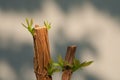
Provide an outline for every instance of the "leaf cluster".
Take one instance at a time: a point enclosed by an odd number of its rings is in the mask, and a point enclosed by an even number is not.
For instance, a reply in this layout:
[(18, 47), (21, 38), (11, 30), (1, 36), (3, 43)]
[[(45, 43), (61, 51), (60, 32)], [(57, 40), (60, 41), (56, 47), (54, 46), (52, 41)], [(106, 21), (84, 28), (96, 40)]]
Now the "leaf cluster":
[[(33, 23), (33, 19), (29, 20), (26, 18), (26, 21), (27, 25), (26, 25), (22, 23), (23, 27), (25, 27), (33, 36), (34, 32)], [(49, 21), (44, 21), (44, 25), (47, 29), (48, 31), (51, 27), (51, 23), (47, 22)]]
[(81, 62), (77, 59), (75, 59), (73, 60), (73, 64), (72, 65), (67, 62), (60, 56), (58, 56), (58, 62), (57, 63), (52, 60), (49, 62), (49, 64), (46, 69), (47, 69), (48, 73), (48, 75), (51, 75), (55, 72), (62, 71), (70, 69), (73, 71), (71, 72), (74, 72), (79, 69), (81, 69), (88, 66), (93, 63), (93, 61), (89, 61)]
[(79, 69), (81, 69), (88, 66), (94, 62), (92, 61), (87, 61), (81, 62), (77, 59), (74, 59), (73, 62), (73, 64), (71, 68), (73, 72), (74, 72)]
[(46, 68), (49, 76), (50, 75), (51, 75), (55, 72), (61, 71), (60, 70), (60, 68), (58, 63), (56, 63), (52, 60), (50, 60), (50, 61), (47, 67)]
[(34, 33), (33, 22), (32, 18), (31, 20), (28, 20), (26, 17), (26, 21), (27, 25), (26, 25), (22, 23), (23, 26), (27, 29), (28, 29), (28, 30), (33, 36)]
[(86, 67), (88, 66), (92, 63), (94, 62), (92, 61), (86, 61), (81, 63), (78, 59), (74, 58), (73, 63), (74, 64), (70, 64), (64, 60), (63, 60), (61, 56), (58, 57), (58, 62), (59, 66), (63, 69), (62, 70), (69, 69), (73, 70), (71, 71), (74, 72), (79, 69), (83, 69), (81, 68)]

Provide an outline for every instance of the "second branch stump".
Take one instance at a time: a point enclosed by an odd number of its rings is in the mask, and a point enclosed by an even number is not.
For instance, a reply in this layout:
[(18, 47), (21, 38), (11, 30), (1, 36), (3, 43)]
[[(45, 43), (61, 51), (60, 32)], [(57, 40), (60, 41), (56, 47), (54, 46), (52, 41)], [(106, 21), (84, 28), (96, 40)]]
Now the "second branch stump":
[[(66, 52), (65, 60), (68, 64), (72, 65), (73, 64), (73, 60), (75, 56), (76, 46), (69, 46), (67, 49), (67, 54)], [(62, 80), (70, 80), (72, 74), (72, 70), (69, 68), (67, 68), (66, 64), (64, 64), (65, 68), (65, 70), (63, 72), (62, 76)]]

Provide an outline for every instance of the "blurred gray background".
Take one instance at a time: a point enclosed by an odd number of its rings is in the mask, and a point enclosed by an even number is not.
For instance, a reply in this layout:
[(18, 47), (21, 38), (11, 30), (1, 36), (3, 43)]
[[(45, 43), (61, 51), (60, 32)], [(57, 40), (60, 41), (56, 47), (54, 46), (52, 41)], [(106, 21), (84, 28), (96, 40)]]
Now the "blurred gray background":
[[(88, 67), (87, 66), (84, 70), (80, 70), (74, 73), (71, 80), (120, 80), (120, 45), (120, 0), (0, 0), (0, 80), (36, 80), (35, 77), (33, 69), (33, 42), (31, 34), (20, 24), (25, 22), (25, 18), (34, 19), (34, 23), (39, 25), (42, 26), (44, 21), (47, 20), (52, 23), (52, 27), (49, 33), (50, 45), (52, 58), (56, 61), (58, 55), (60, 54), (64, 57), (65, 55), (67, 46), (72, 45), (77, 45), (77, 49), (76, 56), (79, 60), (84, 61), (94, 60), (94, 63)], [(53, 80), (61, 80), (61, 72), (60, 72), (53, 74)]]

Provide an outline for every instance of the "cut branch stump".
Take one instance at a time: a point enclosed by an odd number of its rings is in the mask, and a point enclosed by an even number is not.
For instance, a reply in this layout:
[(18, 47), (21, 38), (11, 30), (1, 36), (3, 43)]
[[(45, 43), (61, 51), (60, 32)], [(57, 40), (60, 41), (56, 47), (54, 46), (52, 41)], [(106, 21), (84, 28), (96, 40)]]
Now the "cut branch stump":
[(50, 51), (49, 42), (48, 35), (48, 31), (46, 27), (40, 27), (37, 25), (35, 25), (33, 38), (34, 42), (34, 70), (36, 77), (37, 80), (52, 80), (52, 77), (49, 75), (48, 74), (46, 68), (48, 65), (50, 61)]
[[(76, 46), (70, 46), (67, 48), (67, 52), (65, 58), (65, 62), (66, 62), (71, 65), (73, 64), (73, 60), (75, 56)], [(72, 74), (72, 70), (69, 68), (67, 68), (66, 64), (64, 64), (65, 68), (62, 75), (62, 80), (70, 80)]]

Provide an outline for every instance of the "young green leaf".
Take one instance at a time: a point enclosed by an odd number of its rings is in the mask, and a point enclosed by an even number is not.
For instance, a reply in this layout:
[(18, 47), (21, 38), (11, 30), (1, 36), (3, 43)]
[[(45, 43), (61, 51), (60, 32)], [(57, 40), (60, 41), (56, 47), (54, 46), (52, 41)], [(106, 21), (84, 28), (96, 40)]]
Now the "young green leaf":
[(26, 25), (22, 23), (23, 27), (24, 27), (33, 35), (34, 34), (33, 21), (31, 18), (30, 22), (26, 17), (26, 21), (27, 25)]
[(61, 56), (58, 56), (58, 63), (61, 67), (62, 69), (64, 66), (64, 61)]
[(89, 62), (86, 61), (80, 64), (81, 68), (82, 67), (90, 66), (89, 65), (93, 63), (93, 61), (87, 61)]
[(29, 26), (29, 21), (26, 17), (26, 22), (29, 28), (30, 24)]
[(49, 21), (44, 21), (44, 26), (49, 30), (51, 27), (51, 23), (47, 22)]
[(60, 68), (58, 63), (53, 62), (53, 60), (51, 60), (46, 68), (47, 69), (48, 75), (52, 75), (55, 71), (56, 72), (60, 71)]
[(73, 61), (73, 65), (72, 70), (74, 72), (80, 68), (80, 61), (78, 59), (74, 59)]
[(33, 24), (33, 19), (31, 19), (30, 22), (30, 26), (34, 25)]
[(53, 66), (59, 67), (60, 65), (57, 63), (53, 63), (52, 62)]
[(77, 70), (90, 65), (92, 63), (94, 62), (92, 61), (87, 61), (89, 62), (86, 61), (82, 63), (78, 60), (76, 59), (74, 59), (73, 64), (72, 71), (75, 72)]

